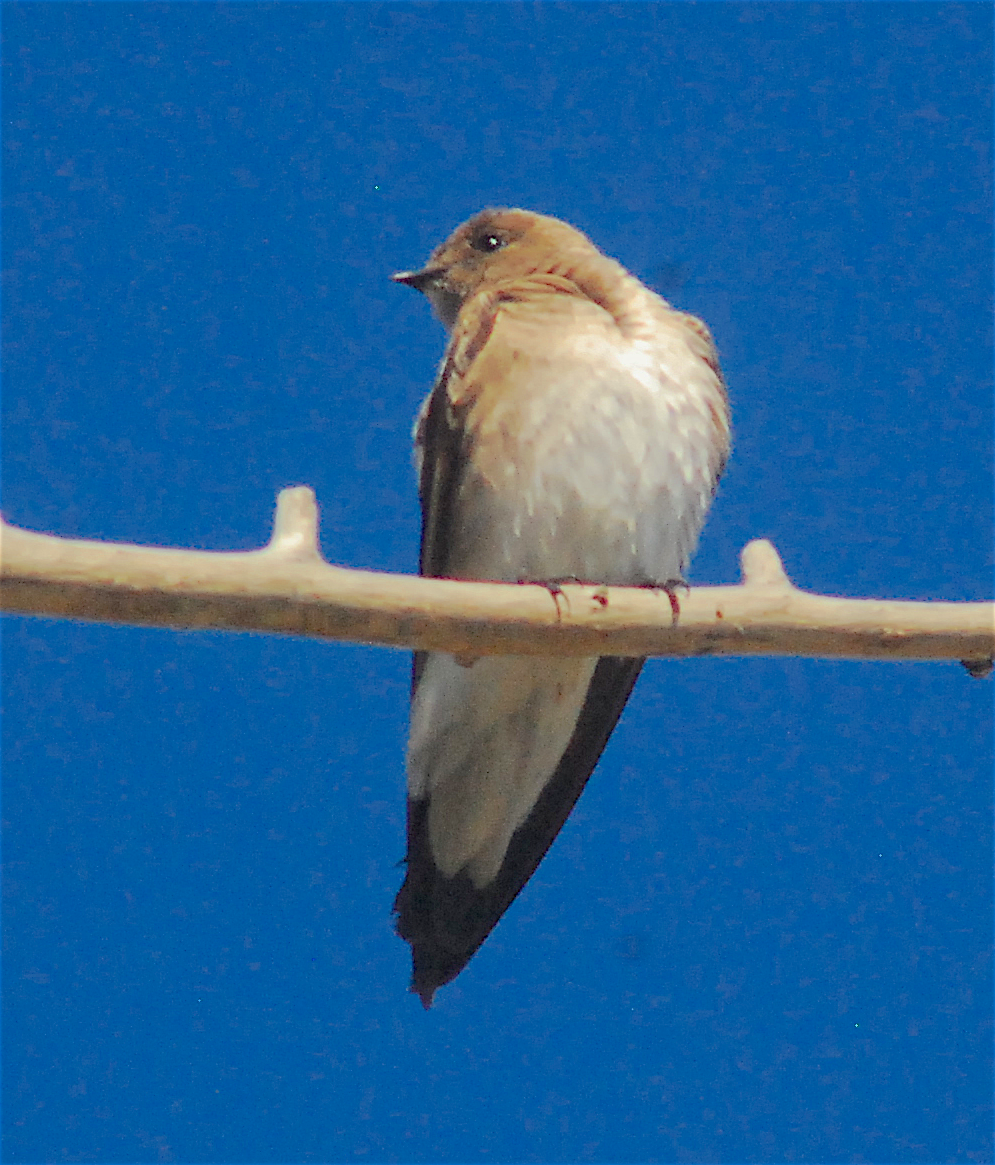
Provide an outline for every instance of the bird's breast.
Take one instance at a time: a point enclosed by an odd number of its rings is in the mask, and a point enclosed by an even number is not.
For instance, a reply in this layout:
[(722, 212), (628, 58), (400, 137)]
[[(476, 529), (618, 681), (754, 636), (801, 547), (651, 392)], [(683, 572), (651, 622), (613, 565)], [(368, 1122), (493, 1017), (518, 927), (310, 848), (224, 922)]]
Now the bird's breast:
[(525, 344), (504, 354), (513, 372), (500, 379), (501, 392), (478, 391), (469, 406), (466, 424), (469, 454), (458, 492), (452, 561), (455, 574), (508, 580), (571, 578), (617, 584), (661, 583), (679, 577), (701, 528), (724, 452), (715, 429), (716, 400), (723, 391), (714, 370), (691, 353), (679, 334), (655, 336), (653, 343), (622, 341), (605, 330), (590, 329), (548, 337), (544, 348)]

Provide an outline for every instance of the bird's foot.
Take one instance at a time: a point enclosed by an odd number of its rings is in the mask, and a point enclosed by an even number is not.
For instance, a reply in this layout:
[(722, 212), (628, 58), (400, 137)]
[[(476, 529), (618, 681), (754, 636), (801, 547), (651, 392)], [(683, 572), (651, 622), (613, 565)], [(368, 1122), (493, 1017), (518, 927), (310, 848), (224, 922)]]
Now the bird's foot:
[(658, 593), (662, 591), (666, 594), (669, 600), (672, 614), (672, 626), (676, 627), (678, 623), (680, 614), (680, 604), (676, 592), (678, 588), (688, 592), (690, 588), (683, 578), (668, 579), (663, 583), (654, 583), (644, 584), (645, 587)]
[(556, 606), (558, 621), (560, 617), (560, 600), (567, 601), (566, 596), (563, 591), (563, 584), (580, 585), (583, 581), (575, 576), (563, 576), (547, 580), (525, 579), (519, 579), (520, 585), (539, 585), (548, 591)]

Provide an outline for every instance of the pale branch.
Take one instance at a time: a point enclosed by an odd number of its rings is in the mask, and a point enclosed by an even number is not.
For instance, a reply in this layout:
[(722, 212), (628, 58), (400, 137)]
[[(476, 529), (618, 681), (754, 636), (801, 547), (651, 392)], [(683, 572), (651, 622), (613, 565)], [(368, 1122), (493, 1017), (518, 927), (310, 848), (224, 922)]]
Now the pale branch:
[(7, 612), (124, 624), (290, 634), (396, 647), (443, 651), (470, 658), (488, 654), (669, 656), (774, 655), (885, 660), (963, 660), (974, 674), (984, 674), (995, 652), (995, 607), (992, 603), (921, 602), (839, 598), (804, 593), (791, 584), (771, 543), (753, 540), (742, 551), (743, 583), (738, 586), (677, 588), (678, 618), (665, 591), (570, 584), (554, 587), (429, 579), (338, 568), (321, 558), (314, 493), (299, 486), (280, 493), (272, 538), (265, 548), (250, 552), (207, 552), (65, 539), (0, 525), (0, 608)]

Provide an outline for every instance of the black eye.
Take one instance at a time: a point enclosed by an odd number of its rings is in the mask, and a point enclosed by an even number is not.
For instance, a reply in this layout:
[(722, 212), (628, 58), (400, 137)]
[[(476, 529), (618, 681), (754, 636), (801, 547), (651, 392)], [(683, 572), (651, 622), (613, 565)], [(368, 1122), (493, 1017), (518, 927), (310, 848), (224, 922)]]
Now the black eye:
[(502, 248), (507, 245), (507, 240), (503, 235), (493, 231), (486, 231), (480, 233), (472, 239), (471, 244), (476, 250), (483, 252), (494, 252)]

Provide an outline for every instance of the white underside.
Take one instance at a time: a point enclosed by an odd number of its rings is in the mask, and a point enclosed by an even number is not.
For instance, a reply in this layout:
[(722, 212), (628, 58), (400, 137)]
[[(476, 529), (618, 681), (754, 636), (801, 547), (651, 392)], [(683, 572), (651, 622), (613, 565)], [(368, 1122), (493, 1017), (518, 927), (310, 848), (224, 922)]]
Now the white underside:
[(433, 856), (438, 867), (450, 878), (464, 868), (479, 887), (489, 882), (497, 872), (513, 832), (524, 822), (570, 739), (597, 660), (485, 657), (465, 667), (446, 654), (429, 656), (414, 702), (408, 752), (409, 794), (417, 798), (430, 791), (429, 830)]
[[(718, 469), (713, 420), (707, 404), (716, 397), (718, 381), (711, 368), (691, 354), (677, 329), (656, 336), (652, 348), (606, 335), (548, 338), (542, 358), (532, 358), (526, 371), (530, 394), (503, 430), (514, 435), (514, 449), (486, 476), (469, 468), (459, 493), (448, 553), (454, 576), (510, 581), (576, 579), (620, 585), (661, 584), (680, 577), (702, 526)], [(464, 869), (480, 887), (496, 875), (513, 831), (525, 820), (571, 738), (597, 660), (483, 657), (467, 668), (448, 656), (429, 656), (412, 707), (408, 762), (410, 796), (429, 797), (429, 832), (435, 864), (449, 877)]]

